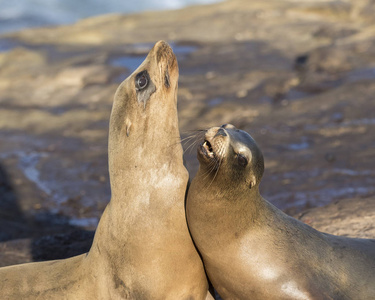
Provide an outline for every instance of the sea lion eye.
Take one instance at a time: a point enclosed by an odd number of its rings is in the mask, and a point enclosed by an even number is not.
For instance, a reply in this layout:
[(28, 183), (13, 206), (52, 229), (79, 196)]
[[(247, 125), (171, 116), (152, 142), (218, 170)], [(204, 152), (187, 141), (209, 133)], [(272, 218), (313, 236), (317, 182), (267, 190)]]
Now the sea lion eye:
[(135, 81), (136, 88), (137, 90), (141, 90), (145, 88), (148, 85), (149, 81), (149, 77), (147, 71), (143, 71), (136, 76)]
[(237, 160), (239, 165), (243, 167), (245, 167), (248, 163), (248, 161), (246, 157), (241, 154), (237, 154)]
[(147, 79), (144, 75), (138, 79), (138, 84), (140, 88), (143, 88), (147, 85), (148, 81)]

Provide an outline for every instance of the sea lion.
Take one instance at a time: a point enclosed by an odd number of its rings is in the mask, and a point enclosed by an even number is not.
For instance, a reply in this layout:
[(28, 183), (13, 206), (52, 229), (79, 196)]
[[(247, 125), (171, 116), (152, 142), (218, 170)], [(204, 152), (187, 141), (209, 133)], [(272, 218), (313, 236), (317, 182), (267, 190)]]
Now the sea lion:
[(139, 68), (124, 81), (120, 85), (115, 95), (110, 121), (108, 150), (109, 154), (109, 168), (111, 187), (111, 199), (100, 220), (91, 249), (88, 253), (68, 259), (0, 268), (0, 299), (205, 299), (208, 287), (203, 264), (190, 236), (186, 221), (184, 202), (188, 178), (188, 173), (183, 164), (182, 149), (179, 139), (177, 104), (178, 65), (175, 55), (167, 43), (160, 41), (155, 45)]
[(375, 240), (358, 239), (335, 236), (320, 232), (285, 214), (262, 197), (258, 189), (264, 170), (264, 164), (262, 152), (249, 134), (236, 128), (232, 125), (224, 125), (220, 127), (214, 127), (206, 131), (198, 150), (199, 169), (188, 190), (187, 205), (187, 216), (189, 229), (201, 255), (210, 281), (223, 299), (364, 299), (375, 299)]

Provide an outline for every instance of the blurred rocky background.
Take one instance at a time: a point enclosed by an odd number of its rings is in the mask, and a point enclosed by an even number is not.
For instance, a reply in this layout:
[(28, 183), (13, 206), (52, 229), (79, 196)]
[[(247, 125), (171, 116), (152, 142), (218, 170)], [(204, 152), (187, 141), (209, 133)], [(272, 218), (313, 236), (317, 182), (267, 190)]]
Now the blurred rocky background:
[[(0, 1), (0, 113), (0, 266), (24, 262), (66, 257), (88, 251), (99, 217), (110, 198), (107, 159), (108, 124), (113, 96), (117, 87), (143, 60), (154, 43), (161, 39), (170, 42), (178, 58), (180, 70), (178, 101), (180, 127), (182, 139), (194, 135), (196, 130), (227, 123), (231, 123), (251, 134), (263, 150), (266, 166), (261, 188), (264, 197), (281, 209), (322, 231), (347, 236), (375, 238), (375, 136), (372, 132), (375, 127), (375, 0), (310, 1), (274, 0), (228, 0), (206, 5), (180, 7), (193, 2), (183, 1), (166, 1), (168, 7), (153, 6), (134, 8), (131, 14), (121, 14), (116, 6), (92, 8), (91, 14), (109, 12), (113, 14), (89, 17), (89, 10), (79, 6), (69, 20), (61, 16), (65, 11), (60, 7), (60, 16), (51, 8), (33, 0), (33, 9), (8, 9), (13, 1)], [(193, 177), (198, 167), (193, 142), (188, 139), (184, 144), (187, 167)], [(56, 25), (76, 20), (75, 24)]]

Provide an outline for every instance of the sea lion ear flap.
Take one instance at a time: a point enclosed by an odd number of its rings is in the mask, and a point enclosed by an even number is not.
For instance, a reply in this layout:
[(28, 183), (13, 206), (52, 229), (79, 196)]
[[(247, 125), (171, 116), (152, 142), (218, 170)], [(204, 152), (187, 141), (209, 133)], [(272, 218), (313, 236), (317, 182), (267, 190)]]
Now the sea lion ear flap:
[(128, 138), (130, 134), (130, 129), (132, 125), (131, 121), (127, 118), (125, 122), (126, 128), (126, 134)]
[(257, 182), (256, 183), (256, 179), (254, 175), (252, 175), (250, 176), (249, 185), (249, 189), (251, 189), (255, 186)]

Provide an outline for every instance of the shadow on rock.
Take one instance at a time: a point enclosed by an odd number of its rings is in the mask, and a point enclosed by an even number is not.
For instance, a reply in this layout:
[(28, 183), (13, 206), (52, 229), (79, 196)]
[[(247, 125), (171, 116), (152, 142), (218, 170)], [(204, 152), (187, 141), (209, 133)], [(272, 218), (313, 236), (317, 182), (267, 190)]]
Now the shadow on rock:
[(86, 252), (90, 249), (94, 235), (93, 231), (84, 230), (69, 224), (69, 219), (63, 216), (59, 216), (48, 212), (39, 213), (35, 215), (27, 215), (20, 208), (16, 190), (5, 168), (0, 163), (0, 267), (15, 264), (33, 261), (40, 261), (66, 258), (81, 254)]
[(94, 235), (94, 231), (88, 231), (80, 229), (70, 227), (66, 229), (71, 232), (52, 235), (44, 236), (33, 240), (32, 245), (32, 256), (34, 261), (42, 261), (47, 260), (62, 259), (72, 257), (89, 251), (91, 246)]
[(25, 238), (31, 234), (29, 226), (28, 221), (23, 214), (18, 205), (17, 196), (16, 192), (13, 186), (5, 169), (4, 169), (0, 163), (0, 242), (11, 240), (18, 238)]

